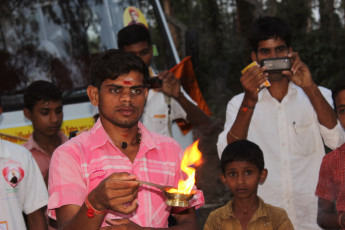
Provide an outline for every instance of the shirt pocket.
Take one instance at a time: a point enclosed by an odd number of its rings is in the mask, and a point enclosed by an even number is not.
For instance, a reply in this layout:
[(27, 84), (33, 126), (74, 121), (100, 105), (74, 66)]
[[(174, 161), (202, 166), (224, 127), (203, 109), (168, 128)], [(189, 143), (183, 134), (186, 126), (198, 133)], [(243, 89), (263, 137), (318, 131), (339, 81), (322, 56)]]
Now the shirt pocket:
[(290, 128), (291, 139), (290, 146), (293, 154), (302, 155), (309, 155), (315, 153), (318, 147), (318, 135), (317, 137), (318, 132), (317, 127), (311, 123), (299, 125), (297, 122), (293, 122)]
[(105, 179), (108, 175), (106, 174), (108, 174), (107, 170), (101, 169), (97, 169), (92, 171), (91, 171), (88, 178), (88, 193), (89, 193), (100, 184), (101, 181)]

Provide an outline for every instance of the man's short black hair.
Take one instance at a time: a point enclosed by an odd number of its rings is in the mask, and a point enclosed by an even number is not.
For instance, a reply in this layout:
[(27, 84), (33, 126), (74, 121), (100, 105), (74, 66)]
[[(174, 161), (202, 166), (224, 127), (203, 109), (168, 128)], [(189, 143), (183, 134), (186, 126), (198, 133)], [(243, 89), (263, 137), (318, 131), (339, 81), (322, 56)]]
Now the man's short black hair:
[(286, 45), (289, 47), (291, 46), (292, 34), (292, 32), (290, 26), (285, 22), (281, 19), (277, 17), (273, 17), (267, 16), (256, 19), (252, 25), (250, 34), (249, 38), (250, 44), (251, 42), (252, 49), (256, 54), (258, 50), (258, 45), (260, 41), (264, 41), (270, 39), (275, 39), (279, 38), (285, 41)]
[(100, 89), (102, 82), (107, 79), (111, 79), (113, 80), (122, 75), (128, 74), (131, 71), (136, 71), (144, 75), (144, 84), (146, 84), (148, 77), (149, 79), (149, 74), (148, 69), (146, 65), (142, 60), (142, 59), (131, 53), (123, 50), (110, 49), (102, 53), (101, 53), (94, 58), (91, 64), (90, 71), (90, 76), (91, 84), (96, 87)]
[(263, 153), (259, 146), (256, 144), (250, 141), (246, 140), (241, 140), (230, 143), (227, 146), (224, 150), (221, 157), (221, 168), (224, 175), (225, 172), (226, 164), (236, 161), (246, 161), (252, 163), (257, 166), (260, 172), (264, 169), (264, 160)]
[(135, 24), (124, 27), (120, 30), (117, 35), (118, 48), (122, 50), (123, 48), (124, 50), (124, 46), (131, 45), (135, 44), (139, 42), (147, 42), (150, 47), (152, 44), (150, 35), (149, 31), (145, 26), (136, 24)]
[(26, 108), (32, 111), (34, 106), (41, 100), (46, 101), (62, 101), (62, 93), (58, 87), (52, 83), (47, 81), (41, 80), (40, 80), (32, 82), (25, 90), (24, 93), (24, 108)]
[(335, 112), (337, 108), (335, 99), (340, 92), (344, 90), (345, 90), (345, 84), (343, 83), (339, 83), (341, 84), (337, 84), (337, 86), (333, 89), (332, 94), (332, 96), (334, 108)]

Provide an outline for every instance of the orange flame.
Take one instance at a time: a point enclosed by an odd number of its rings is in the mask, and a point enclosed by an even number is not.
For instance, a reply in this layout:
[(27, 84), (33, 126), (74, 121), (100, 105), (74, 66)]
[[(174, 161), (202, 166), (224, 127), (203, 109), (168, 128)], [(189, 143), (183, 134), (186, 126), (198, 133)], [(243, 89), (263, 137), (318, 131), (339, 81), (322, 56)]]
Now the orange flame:
[(186, 148), (181, 164), (181, 170), (186, 173), (188, 177), (186, 181), (180, 180), (178, 185), (178, 189), (173, 188), (168, 190), (167, 192), (171, 193), (190, 194), (193, 187), (195, 183), (195, 169), (189, 166), (193, 165), (196, 166), (200, 165), (202, 162), (202, 155), (200, 151), (198, 150), (198, 146), (199, 140), (197, 140), (191, 145)]

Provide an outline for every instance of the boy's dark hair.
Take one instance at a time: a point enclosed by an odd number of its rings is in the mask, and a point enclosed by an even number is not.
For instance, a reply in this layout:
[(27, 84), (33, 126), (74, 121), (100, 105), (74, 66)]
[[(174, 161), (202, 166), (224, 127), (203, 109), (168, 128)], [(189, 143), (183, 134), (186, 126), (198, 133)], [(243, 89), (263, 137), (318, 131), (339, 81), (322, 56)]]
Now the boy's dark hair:
[(149, 31), (145, 26), (136, 24), (135, 24), (124, 27), (120, 30), (117, 35), (118, 48), (122, 50), (125, 46), (135, 44), (139, 42), (147, 42), (150, 47), (152, 44), (150, 35)]
[(292, 32), (289, 25), (278, 17), (273, 17), (265, 16), (267, 17), (263, 17), (256, 19), (252, 25), (250, 34), (249, 39), (252, 49), (256, 54), (258, 50), (258, 45), (260, 41), (262, 41), (274, 38), (275, 39), (280, 38), (285, 41), (286, 45), (289, 47), (291, 46), (292, 34)]
[(256, 144), (247, 140), (240, 140), (231, 143), (227, 145), (227, 146), (224, 150), (221, 157), (221, 167), (223, 174), (225, 173), (225, 169), (227, 164), (235, 161), (246, 161), (252, 163), (257, 166), (260, 172), (264, 169), (264, 160), (263, 153), (259, 146)]
[(345, 84), (343, 83), (339, 84), (337, 84), (337, 86), (333, 89), (332, 94), (332, 96), (334, 108), (335, 112), (337, 108), (336, 109), (336, 104), (335, 99), (340, 92), (344, 90), (345, 90)]
[(37, 102), (42, 100), (45, 101), (62, 101), (62, 93), (58, 87), (52, 83), (47, 81), (41, 80), (40, 80), (32, 82), (25, 90), (24, 93), (24, 108), (26, 108), (32, 111), (34, 106), (38, 103)]
[(148, 69), (145, 63), (138, 57), (136, 55), (126, 51), (114, 49), (110, 49), (102, 53), (101, 53), (94, 58), (91, 64), (90, 71), (90, 80), (92, 85), (100, 88), (103, 81), (107, 79), (111, 79), (113, 80), (122, 75), (128, 74), (131, 71), (138, 71), (144, 75), (144, 82), (145, 86), (148, 78), (149, 78), (149, 74)]

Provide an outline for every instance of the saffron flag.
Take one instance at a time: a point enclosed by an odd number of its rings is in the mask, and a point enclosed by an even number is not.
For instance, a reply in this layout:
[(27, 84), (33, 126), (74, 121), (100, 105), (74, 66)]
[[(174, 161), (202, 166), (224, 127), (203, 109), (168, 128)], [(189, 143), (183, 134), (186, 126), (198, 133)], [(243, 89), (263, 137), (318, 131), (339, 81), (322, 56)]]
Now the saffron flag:
[[(170, 72), (174, 73), (175, 77), (180, 80), (182, 86), (188, 95), (198, 104), (198, 106), (206, 115), (211, 116), (212, 114), (206, 102), (203, 97), (198, 85), (195, 75), (191, 59), (191, 56), (188, 56), (185, 58), (178, 64), (171, 69)], [(183, 133), (184, 134), (188, 133), (189, 129), (190, 131), (191, 126), (180, 120), (176, 121), (180, 128)]]

